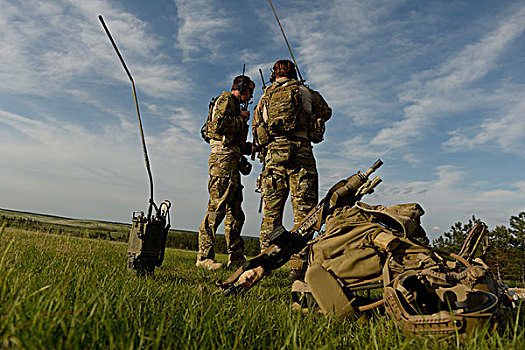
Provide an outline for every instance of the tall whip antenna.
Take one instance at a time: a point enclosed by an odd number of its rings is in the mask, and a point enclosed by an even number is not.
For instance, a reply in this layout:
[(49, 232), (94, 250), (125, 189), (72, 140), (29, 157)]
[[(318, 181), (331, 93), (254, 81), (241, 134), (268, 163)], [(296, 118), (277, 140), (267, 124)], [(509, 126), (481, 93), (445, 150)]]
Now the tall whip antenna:
[(304, 82), (305, 80), (303, 79), (296, 61), (291, 48), (289, 44), (283, 28), (281, 24), (275, 9), (271, 0), (268, 0), (270, 4), (276, 19), (279, 25), (281, 31), (283, 35), (285, 41), (290, 53), (294, 63), (297, 70), (297, 72), (301, 81)]
[(148, 173), (150, 186), (150, 197), (149, 202), (148, 213), (147, 217), (149, 221), (150, 217), (151, 219), (152, 207), (154, 205), (153, 194), (153, 181), (145, 140), (141, 119), (134, 81), (130, 72), (125, 63), (123, 58), (106, 25), (101, 14), (98, 17), (105, 31), (127, 74), (131, 82), (136, 110), (137, 114), (140, 132), (143, 149), (144, 156), (146, 168)]

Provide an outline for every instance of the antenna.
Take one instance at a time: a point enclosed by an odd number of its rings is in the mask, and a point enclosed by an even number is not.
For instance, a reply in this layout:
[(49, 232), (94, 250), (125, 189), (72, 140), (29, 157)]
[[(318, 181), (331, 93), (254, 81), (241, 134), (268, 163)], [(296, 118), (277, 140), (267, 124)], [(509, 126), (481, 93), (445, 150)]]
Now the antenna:
[(109, 39), (129, 78), (131, 82), (136, 110), (138, 119), (139, 127), (143, 149), (145, 163), (149, 178), (150, 188), (150, 197), (149, 202), (148, 213), (147, 217), (149, 221), (150, 217), (151, 219), (152, 207), (154, 205), (153, 194), (153, 180), (149, 161), (141, 119), (134, 81), (130, 72), (125, 63), (123, 58), (104, 21), (102, 16), (100, 14), (98, 17)]
[(286, 44), (288, 48), (294, 63), (301, 82), (302, 82), (306, 81), (303, 79), (299, 69), (299, 67), (296, 61), (291, 48), (289, 44), (283, 28), (279, 20), (278, 16), (271, 0), (268, 0), (270, 4), (273, 11), (275, 17), (278, 23)]

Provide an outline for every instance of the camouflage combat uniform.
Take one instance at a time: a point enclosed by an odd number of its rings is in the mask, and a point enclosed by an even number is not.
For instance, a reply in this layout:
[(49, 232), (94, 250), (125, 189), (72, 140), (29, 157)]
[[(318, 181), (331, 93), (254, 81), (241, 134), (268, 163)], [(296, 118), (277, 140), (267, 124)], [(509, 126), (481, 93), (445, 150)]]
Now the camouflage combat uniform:
[(245, 261), (244, 252), (244, 242), (240, 235), (245, 220), (245, 216), (241, 206), (242, 200), (242, 187), (239, 169), (239, 164), (241, 157), (241, 150), (245, 145), (248, 127), (247, 118), (240, 114), (240, 100), (229, 92), (225, 91), (217, 99), (214, 104), (210, 122), (208, 126), (208, 133), (210, 138), (211, 152), (209, 159), (209, 178), (208, 189), (210, 196), (206, 214), (199, 228), (199, 245), (198, 260), (214, 259), (215, 255), (214, 246), (217, 228), (224, 219), (226, 243), (229, 256), (229, 263), (237, 264)]
[[(308, 118), (313, 118), (312, 109), (312, 90), (292, 79), (279, 79), (266, 89), (258, 104), (254, 114), (253, 131), (256, 142), (264, 147), (263, 156), (263, 170), (260, 176), (259, 183), (264, 201), (263, 212), (263, 218), (259, 235), (261, 251), (270, 246), (268, 235), (277, 227), (282, 225), (284, 206), (290, 192), (295, 227), (318, 203), (318, 174), (311, 142), (308, 136)], [(280, 104), (279, 101), (272, 100), (269, 96), (274, 88), (284, 84), (295, 84), (300, 92), (299, 104), (301, 110), (297, 118), (297, 125), (292, 133), (283, 133), (279, 136), (279, 131), (272, 130), (266, 110), (271, 108), (270, 103)], [(290, 264), (292, 270), (305, 270), (305, 253), (292, 257)]]

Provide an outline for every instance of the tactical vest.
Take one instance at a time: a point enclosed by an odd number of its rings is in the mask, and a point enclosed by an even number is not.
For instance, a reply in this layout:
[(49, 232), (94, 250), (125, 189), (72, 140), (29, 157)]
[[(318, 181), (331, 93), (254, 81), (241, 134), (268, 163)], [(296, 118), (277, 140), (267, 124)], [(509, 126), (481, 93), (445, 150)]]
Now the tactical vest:
[(298, 87), (302, 84), (297, 80), (283, 80), (285, 81), (276, 82), (269, 86), (265, 92), (265, 98), (263, 107), (266, 111), (263, 110), (263, 117), (266, 116), (266, 123), (268, 127), (269, 136), (288, 136), (299, 130), (306, 130), (307, 127), (304, 109), (303, 107), (301, 93)]
[(306, 130), (308, 139), (316, 144), (324, 140), (325, 122), (331, 118), (332, 111), (320, 93), (309, 88), (308, 89), (312, 96), (312, 113), (309, 114), (304, 110), (300, 88), (301, 83), (296, 80), (285, 80), (281, 82), (276, 82), (266, 88), (265, 93), (254, 112), (253, 127), (253, 133), (257, 143), (262, 146), (267, 145), (275, 136), (289, 136), (300, 130)]

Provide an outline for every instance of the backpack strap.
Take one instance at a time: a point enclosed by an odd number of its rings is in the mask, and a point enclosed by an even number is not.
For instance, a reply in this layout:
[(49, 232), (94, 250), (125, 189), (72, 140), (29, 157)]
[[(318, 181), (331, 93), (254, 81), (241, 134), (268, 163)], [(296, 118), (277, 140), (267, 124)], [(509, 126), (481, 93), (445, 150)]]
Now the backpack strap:
[(321, 311), (325, 314), (332, 312), (340, 319), (353, 315), (357, 310), (348, 299), (341, 286), (331, 273), (324, 268), (320, 263), (314, 263), (309, 266), (305, 276), (305, 280), (310, 288), (312, 294), (319, 305)]

